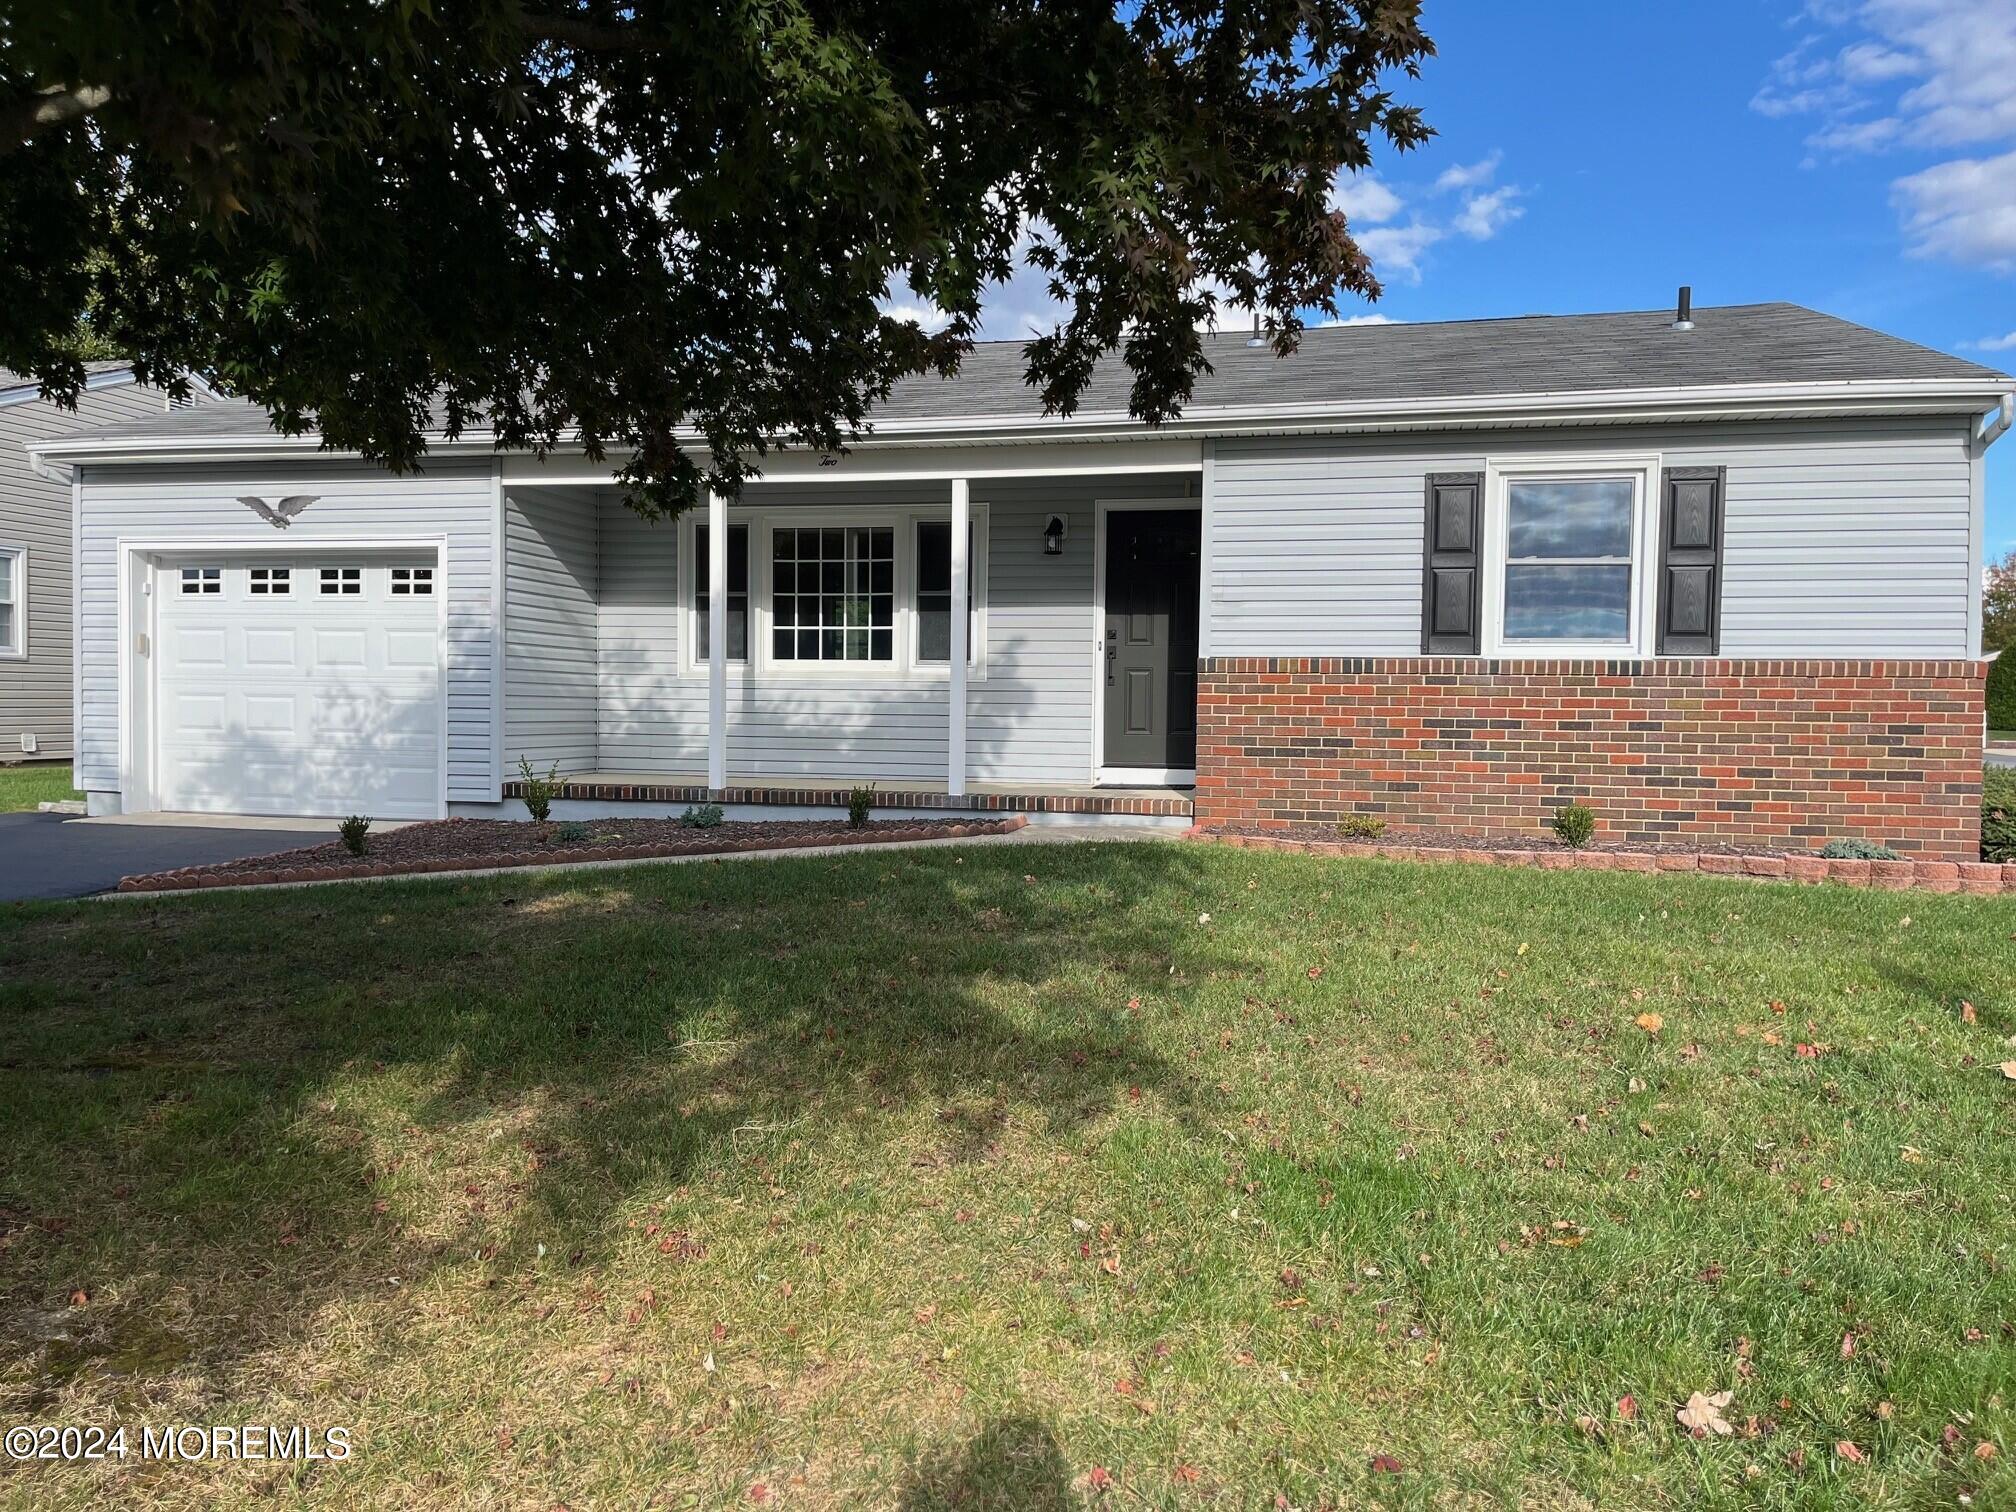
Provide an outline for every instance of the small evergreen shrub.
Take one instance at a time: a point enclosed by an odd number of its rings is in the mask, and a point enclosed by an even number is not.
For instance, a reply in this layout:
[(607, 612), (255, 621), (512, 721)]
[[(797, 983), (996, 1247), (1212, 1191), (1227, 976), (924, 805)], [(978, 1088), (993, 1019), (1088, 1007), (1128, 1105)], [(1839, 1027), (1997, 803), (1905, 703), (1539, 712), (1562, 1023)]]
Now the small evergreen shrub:
[(1989, 767), (1984, 770), (1981, 833), (1981, 856), (1984, 861), (2016, 862), (2016, 769), (2004, 767)]
[(362, 856), (366, 853), (367, 837), (371, 821), (366, 817), (359, 815), (351, 815), (339, 822), (339, 838), (350, 856)]
[(690, 828), (709, 829), (723, 824), (724, 814), (722, 805), (711, 803), (696, 807), (690, 806), (680, 815), (680, 823)]
[(589, 825), (577, 822), (564, 822), (554, 827), (552, 839), (557, 843), (567, 844), (583, 842), (590, 837)]
[(2004, 650), (1990, 665), (1986, 680), (1985, 694), (1988, 728), (1995, 730), (2016, 730), (2016, 646)]
[(1354, 813), (1343, 817), (1336, 826), (1341, 837), (1348, 839), (1375, 839), (1384, 834), (1388, 824), (1384, 818), (1374, 815)]
[(850, 790), (848, 802), (848, 824), (850, 828), (859, 828), (865, 825), (874, 802), (875, 786), (871, 783), (864, 786), (857, 786)]
[(1884, 844), (1857, 837), (1830, 840), (1819, 852), (1820, 856), (1827, 859), (1897, 860), (1904, 859), (1900, 854)]
[(1592, 809), (1582, 804), (1568, 804), (1557, 810), (1550, 821), (1550, 827), (1558, 840), (1572, 848), (1581, 848), (1587, 845), (1593, 837), (1597, 820)]
[(544, 824), (550, 816), (551, 801), (562, 784), (555, 760), (543, 777), (534, 770), (525, 756), (521, 755), (518, 764), (523, 801), (532, 820)]

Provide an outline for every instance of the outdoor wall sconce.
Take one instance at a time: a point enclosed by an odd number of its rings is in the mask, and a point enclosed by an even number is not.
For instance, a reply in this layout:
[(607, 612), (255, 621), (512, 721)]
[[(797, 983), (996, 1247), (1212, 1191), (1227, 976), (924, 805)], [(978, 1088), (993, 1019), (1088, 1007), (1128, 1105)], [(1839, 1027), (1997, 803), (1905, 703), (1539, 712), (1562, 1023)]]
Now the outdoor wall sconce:
[(1063, 516), (1053, 514), (1047, 520), (1043, 532), (1044, 554), (1054, 556), (1062, 554), (1064, 542), (1067, 534), (1067, 522)]

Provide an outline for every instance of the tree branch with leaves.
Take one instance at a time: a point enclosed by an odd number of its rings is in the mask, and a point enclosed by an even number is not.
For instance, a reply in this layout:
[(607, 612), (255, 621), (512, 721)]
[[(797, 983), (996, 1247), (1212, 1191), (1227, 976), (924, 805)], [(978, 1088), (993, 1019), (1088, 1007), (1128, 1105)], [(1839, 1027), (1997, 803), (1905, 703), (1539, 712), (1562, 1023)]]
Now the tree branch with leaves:
[[(1146, 0), (1123, 11), (1015, 0), (744, 0), (699, 7), (679, 0), (319, 0), (314, 6), (49, 2), (12, 11), (0, 31), (0, 247), (17, 291), (0, 309), (0, 362), (73, 399), (84, 378), (74, 333), (80, 313), (156, 383), (198, 370), (271, 409), (280, 427), (403, 469), (420, 464), (429, 430), (487, 426), (503, 446), (541, 450), (567, 441), (616, 458), (633, 503), (648, 513), (684, 509), (707, 484), (733, 492), (775, 445), (842, 448), (900, 379), (955, 372), (977, 334), (985, 294), (1026, 260), (1044, 275), (1064, 314), (1025, 347), (1027, 376), (1049, 411), (1070, 414), (1099, 363), (1125, 363), (1131, 413), (1152, 423), (1179, 413), (1208, 362), (1200, 328), (1257, 317), (1278, 352), (1293, 351), (1307, 314), (1380, 293), (1374, 270), (1330, 200), (1334, 178), (1430, 135), (1417, 110), (1392, 93), (1433, 51), (1411, 0)], [(887, 313), (897, 287), (939, 313), (926, 324)]]

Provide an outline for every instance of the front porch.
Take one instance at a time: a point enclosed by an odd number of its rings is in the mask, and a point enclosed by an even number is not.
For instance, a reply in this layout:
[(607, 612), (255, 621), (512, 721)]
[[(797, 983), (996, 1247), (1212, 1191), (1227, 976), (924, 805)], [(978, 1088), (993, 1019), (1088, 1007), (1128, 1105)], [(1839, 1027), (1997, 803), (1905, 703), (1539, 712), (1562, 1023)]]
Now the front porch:
[(1178, 826), (1190, 823), (1201, 588), (1201, 477), (1168, 455), (1090, 454), (1082, 470), (1006, 450), (957, 471), (869, 470), (853, 457), (829, 467), (780, 463), (732, 504), (717, 497), (677, 521), (643, 520), (610, 488), (513, 468), (502, 480), (504, 540), (501, 800), (519, 798), (523, 769), (564, 777), (553, 811), (562, 817), (717, 803), (737, 818), (845, 810), (851, 789), (873, 784), (877, 813), (1022, 813), (1042, 822), (1114, 820)]

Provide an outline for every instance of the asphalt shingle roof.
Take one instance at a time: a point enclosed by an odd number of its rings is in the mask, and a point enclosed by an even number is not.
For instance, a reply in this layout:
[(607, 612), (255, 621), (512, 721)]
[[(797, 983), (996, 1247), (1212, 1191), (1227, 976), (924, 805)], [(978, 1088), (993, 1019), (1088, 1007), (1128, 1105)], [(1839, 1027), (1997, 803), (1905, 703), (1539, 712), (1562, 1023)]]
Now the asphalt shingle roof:
[[(1975, 380), (2006, 377), (1992, 369), (1791, 303), (1696, 308), (1691, 332), (1674, 331), (1671, 310), (1446, 322), (1322, 327), (1309, 330), (1295, 356), (1278, 360), (1268, 348), (1249, 348), (1244, 332), (1222, 331), (1207, 343), (1213, 371), (1199, 378), (1189, 411), (1264, 405), (1354, 405), (1399, 400), (1830, 381)], [(956, 379), (920, 378), (904, 381), (872, 418), (879, 423), (961, 418), (1016, 419), (1040, 416), (1040, 398), (1025, 381), (1022, 342), (983, 342), (971, 352)], [(263, 411), (243, 401), (199, 406), (78, 434), (84, 440), (258, 436), (268, 431)], [(1098, 369), (1080, 402), (1079, 415), (1125, 414), (1130, 375), (1117, 359)]]

